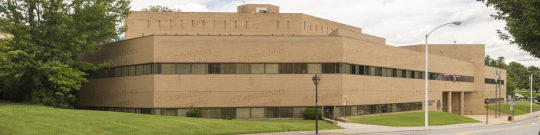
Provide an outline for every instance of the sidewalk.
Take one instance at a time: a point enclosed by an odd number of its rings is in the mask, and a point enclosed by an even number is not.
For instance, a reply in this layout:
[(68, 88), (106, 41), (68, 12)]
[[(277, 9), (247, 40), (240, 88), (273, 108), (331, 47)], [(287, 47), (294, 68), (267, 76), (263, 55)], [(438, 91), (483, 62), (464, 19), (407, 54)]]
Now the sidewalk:
[[(424, 131), (426, 130), (424, 126), (408, 127), (395, 127), (372, 125), (352, 123), (348, 123), (338, 122), (338, 125), (346, 129), (324, 130), (319, 130), (319, 134), (328, 135), (338, 135), (357, 134), (380, 133), (388, 132), (409, 131)], [(482, 122), (474, 123), (469, 123), (448, 125), (434, 126), (429, 126), (429, 130), (436, 130), (449, 129), (464, 128), (477, 127), (497, 125), (501, 124), (512, 123), (508, 119), (508, 117), (501, 114), (501, 117), (495, 118), (495, 115), (488, 115), (488, 124), (486, 125), (486, 115), (466, 115), (466, 116), (477, 120)], [(274, 132), (270, 133), (248, 134), (249, 135), (306, 135), (310, 135), (315, 134), (315, 131), (293, 131), (291, 132)], [(536, 111), (538, 112), (533, 112), (533, 116), (531, 117), (530, 114), (526, 114), (518, 116), (515, 116), (515, 122), (535, 117), (537, 117), (540, 115), (540, 111)]]

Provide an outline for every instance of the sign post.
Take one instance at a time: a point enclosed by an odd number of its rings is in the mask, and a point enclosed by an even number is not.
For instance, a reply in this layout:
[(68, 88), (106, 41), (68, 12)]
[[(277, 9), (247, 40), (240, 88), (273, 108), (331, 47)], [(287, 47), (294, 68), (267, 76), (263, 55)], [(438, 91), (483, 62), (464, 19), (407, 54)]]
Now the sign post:
[(512, 121), (514, 121), (514, 107), (513, 107), (515, 104), (514, 100), (509, 96), (508, 100), (509, 99), (510, 100), (509, 104), (511, 105), (510, 109), (512, 112)]

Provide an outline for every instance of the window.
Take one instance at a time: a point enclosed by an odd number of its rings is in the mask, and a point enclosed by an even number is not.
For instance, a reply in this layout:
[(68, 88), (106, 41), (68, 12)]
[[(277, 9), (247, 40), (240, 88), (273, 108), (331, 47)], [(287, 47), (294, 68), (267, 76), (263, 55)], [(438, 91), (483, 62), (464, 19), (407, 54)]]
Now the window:
[(103, 72), (102, 77), (104, 78), (108, 78), (109, 76), (108, 70), (109, 72), (109, 70), (110, 69), (106, 68), (102, 70)]
[(151, 109), (142, 109), (141, 112), (143, 114), (151, 114)]
[(250, 118), (250, 108), (236, 108), (236, 118)]
[(351, 74), (358, 74), (358, 65), (351, 65)]
[(279, 112), (277, 107), (269, 107), (265, 109), (266, 113), (266, 118), (278, 118), (279, 116)]
[(162, 113), (161, 111), (162, 115), (167, 116), (177, 116), (177, 109), (161, 109)]
[(178, 115), (176, 116), (183, 117), (187, 117), (186, 112), (190, 109), (177, 109), (177, 113)]
[(251, 108), (251, 118), (261, 118), (265, 117), (265, 108)]
[(381, 71), (380, 76), (385, 76), (386, 78), (387, 74), (387, 68), (377, 68), (380, 69), (380, 73)]
[(180, 74), (189, 74), (191, 73), (190, 69), (191, 71), (191, 64), (177, 64), (177, 73)]
[(388, 111), (388, 106), (385, 104), (379, 106), (381, 106), (381, 113), (387, 113)]
[(358, 68), (358, 74), (360, 75), (364, 75), (365, 73), (364, 67), (365, 69), (365, 67), (361, 65), (359, 65)]
[(122, 75), (122, 67), (118, 67), (114, 68), (115, 70), (115, 77), (121, 77)]
[(294, 74), (306, 74), (308, 70), (308, 68), (307, 64), (303, 63), (295, 63), (294, 66)]
[(282, 74), (289, 74), (293, 73), (293, 64), (279, 64), (279, 73)]
[(366, 66), (366, 75), (376, 75), (376, 69), (375, 71), (376, 67), (373, 67), (369, 66), (371, 67)]
[(176, 73), (175, 69), (176, 69), (175, 65), (176, 66), (175, 64), (160, 64), (161, 66), (161, 74), (174, 74)]
[(292, 118), (293, 116), (293, 108), (291, 107), (280, 107), (279, 110), (279, 114), (280, 118)]
[(220, 117), (220, 108), (208, 108), (207, 111), (207, 118), (211, 118), (220, 119), (223, 117)]
[(387, 77), (393, 77), (393, 69), (387, 68), (387, 72), (386, 70), (387, 74)]
[(345, 106), (340, 108), (344, 109), (343, 110), (343, 116), (351, 116), (351, 107), (349, 106)]
[(412, 78), (413, 76), (412, 71), (408, 70), (406, 72), (406, 78)]
[(254, 74), (264, 74), (264, 64), (251, 64), (251, 73)]
[(295, 107), (293, 110), (293, 117), (296, 118), (303, 118), (303, 111), (307, 109), (306, 107)]
[(308, 66), (308, 73), (321, 73), (321, 64), (307, 64)]
[(206, 74), (206, 64), (192, 64), (193, 68), (192, 66), (192, 73), (195, 74)]
[(336, 73), (336, 64), (332, 63), (324, 63), (326, 64), (322, 64), (322, 73)]
[(343, 73), (342, 69), (343, 71), (343, 65), (341, 64), (336, 63), (336, 73)]
[(270, 74), (280, 73), (278, 71), (279, 65), (277, 64), (265, 64), (265, 73)]
[(196, 109), (199, 110), (201, 113), (199, 117), (202, 118), (207, 118), (207, 109)]
[(343, 116), (342, 111), (342, 107), (337, 107), (333, 108), (335, 109), (335, 114), (336, 112), (335, 116), (338, 117), (342, 117)]
[(221, 118), (228, 117), (226, 116), (232, 117), (236, 117), (236, 108), (222, 108), (221, 111)]
[(154, 64), (147, 64), (145, 65), (144, 65), (143, 69), (144, 67), (143, 71), (144, 69), (144, 75), (152, 74), (153, 72), (153, 66), (152, 65)]
[(129, 76), (134, 76), (135, 74), (135, 66), (129, 66), (129, 71), (128, 69), (129, 73)]
[(354, 116), (359, 115), (358, 112), (357, 106), (351, 106), (351, 116)]
[(210, 74), (221, 74), (222, 72), (221, 68), (221, 64), (217, 63), (209, 63), (207, 69), (208, 70), (207, 73)]
[(122, 76), (128, 76), (128, 68), (130, 67), (124, 66), (126, 67), (122, 67)]
[(145, 66), (141, 65), (137, 65), (136, 68), (136, 75), (143, 75), (143, 67)]
[(222, 72), (220, 73), (225, 74), (235, 74), (236, 68), (236, 64), (221, 64), (222, 66)]
[(402, 109), (401, 104), (396, 104), (396, 112), (398, 112), (402, 111)]
[(351, 74), (351, 65), (349, 64), (342, 64), (343, 66), (342, 70), (343, 68), (343, 72), (340, 72), (346, 74)]
[(239, 74), (249, 74), (250, 72), (250, 64), (236, 64), (236, 73)]
[(103, 73), (103, 69), (99, 69), (101, 70), (97, 70), (96, 73), (96, 78), (102, 78)]
[(109, 71), (109, 75), (107, 76), (111, 77), (115, 77), (115, 68), (110, 68), (108, 69)]
[(374, 68), (376, 69), (376, 73), (375, 76), (382, 76), (382, 69), (384, 68), (378, 67)]
[(267, 13), (267, 7), (256, 7), (256, 12), (259, 13)]
[[(401, 73), (401, 70), (397, 69), (393, 69), (393, 77), (400, 77)], [(399, 70), (399, 74), (398, 72)]]

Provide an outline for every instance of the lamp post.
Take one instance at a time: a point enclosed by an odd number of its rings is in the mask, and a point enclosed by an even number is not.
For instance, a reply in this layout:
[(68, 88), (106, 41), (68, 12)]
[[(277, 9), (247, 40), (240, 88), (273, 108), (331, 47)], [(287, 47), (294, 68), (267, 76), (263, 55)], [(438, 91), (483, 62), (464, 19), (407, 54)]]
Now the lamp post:
[(533, 73), (530, 75), (530, 104), (531, 102), (530, 107), (530, 115), (532, 118), (532, 108), (533, 110), (532, 105), (532, 100), (533, 102), (532, 93), (532, 76), (540, 71), (537, 71)]
[(316, 134), (318, 134), (318, 102), (317, 87), (320, 81), (320, 76), (315, 75), (312, 79), (314, 84), (316, 85), (316, 106), (315, 110), (316, 116)]
[(437, 29), (443, 26), (450, 24), (460, 25), (463, 22), (457, 21), (453, 22), (452, 22), (444, 24), (436, 28), (426, 35), (425, 55), (425, 75), (425, 103), (424, 101), (425, 107), (425, 126), (427, 130), (428, 128), (428, 78), (429, 80), (428, 76), (429, 72), (428, 71), (428, 38), (431, 33)]

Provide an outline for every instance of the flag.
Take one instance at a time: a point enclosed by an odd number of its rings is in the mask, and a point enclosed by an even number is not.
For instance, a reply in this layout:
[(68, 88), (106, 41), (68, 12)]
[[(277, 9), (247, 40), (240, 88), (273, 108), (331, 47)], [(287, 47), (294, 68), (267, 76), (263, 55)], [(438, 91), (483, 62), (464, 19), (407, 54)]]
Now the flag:
[(455, 83), (457, 80), (457, 78), (452, 74), (442, 74), (447, 77), (452, 77), (453, 82)]
[(497, 82), (499, 75), (498, 76), (497, 72), (496, 70), (495, 79), (494, 78), (495, 82)]
[(498, 84), (500, 84), (498, 86), (500, 90), (501, 83), (500, 79), (501, 75), (501, 71), (499, 71), (499, 75), (497, 80), (499, 80)]

